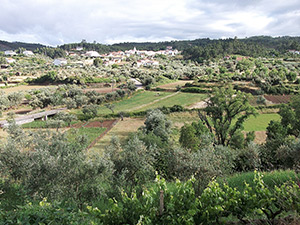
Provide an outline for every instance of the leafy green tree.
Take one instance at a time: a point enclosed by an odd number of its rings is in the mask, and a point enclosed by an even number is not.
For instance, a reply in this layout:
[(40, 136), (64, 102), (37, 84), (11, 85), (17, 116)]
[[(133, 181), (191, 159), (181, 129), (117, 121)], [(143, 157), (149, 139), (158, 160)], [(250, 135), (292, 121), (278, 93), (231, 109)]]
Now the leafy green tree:
[(0, 110), (1, 112), (5, 110), (5, 109), (9, 107), (9, 101), (7, 97), (3, 91), (0, 91)]
[(292, 71), (290, 71), (286, 76), (289, 81), (295, 81), (295, 80), (297, 77), (297, 73)]
[(34, 109), (41, 108), (43, 108), (43, 104), (41, 100), (36, 96), (34, 96), (30, 99), (29, 103), (30, 104), (28, 105)]
[(93, 61), (93, 65), (97, 67), (98, 67), (103, 64), (103, 61), (99, 58), (95, 58)]
[(105, 103), (105, 107), (109, 109), (109, 111), (110, 109), (113, 114), (114, 112), (114, 110), (115, 106), (116, 105), (112, 104), (107, 103), (106, 105)]
[(65, 123), (63, 120), (55, 119), (50, 119), (46, 121), (46, 127), (51, 128), (56, 128), (57, 133), (58, 131), (58, 129), (63, 127)]
[(256, 169), (258, 169), (257, 170), (261, 168), (261, 159), (260, 157), (261, 153), (261, 149), (260, 145), (253, 143), (255, 142), (250, 142), (248, 145), (243, 148), (241, 148), (237, 151), (237, 155), (234, 163), (235, 165), (235, 171), (242, 171), (240, 172), (252, 171)]
[(287, 129), (287, 133), (296, 137), (298, 137), (300, 134), (300, 95), (297, 95), (292, 98), (290, 103), (287, 105), (283, 105), (280, 109), (279, 114), (281, 117), (281, 125)]
[(154, 178), (153, 160), (153, 156), (147, 149), (143, 142), (139, 140), (137, 136), (133, 136), (124, 147), (121, 153), (121, 158), (123, 167), (122, 171), (127, 181), (128, 182), (134, 185), (138, 183), (144, 183)]
[(76, 101), (71, 98), (72, 97), (66, 97), (68, 98), (64, 98), (62, 102), (64, 103), (62, 104), (65, 104), (68, 109), (72, 109), (77, 107)]
[(69, 142), (66, 134), (46, 131), (47, 132), (40, 132), (26, 133), (21, 138), (26, 145), (17, 143), (14, 138), (9, 139), (7, 145), (0, 147), (0, 167), (1, 173), (6, 175), (12, 181), (16, 181), (24, 186), (30, 196), (38, 198), (45, 197), (54, 198), (58, 200), (68, 199), (72, 199), (79, 202), (94, 199), (95, 197), (106, 196), (103, 187), (103, 183), (107, 183), (111, 177), (112, 171), (112, 166), (111, 162), (96, 155), (87, 158), (83, 147), (86, 144), (78, 140), (72, 143)]
[(283, 126), (282, 125), (279, 121), (270, 121), (270, 122), (267, 128), (267, 136), (266, 143), (265, 143), (263, 151), (261, 151), (261, 155), (262, 163), (265, 169), (270, 168), (275, 168), (279, 166), (279, 160), (276, 156), (277, 149), (281, 146), (281, 145), (286, 144), (290, 141), (289, 140), (287, 136), (287, 128)]
[(127, 84), (127, 88), (131, 91), (135, 91), (137, 88), (134, 82), (132, 81), (128, 81)]
[(13, 92), (7, 95), (7, 99), (9, 100), (9, 103), (11, 107), (15, 107), (19, 106), (19, 105), (22, 101), (24, 96), (22, 92)]
[(298, 139), (295, 140), (288, 143), (285, 143), (279, 146), (279, 148), (277, 148), (276, 157), (279, 161), (281, 166), (282, 167), (286, 169), (296, 169), (296, 170), (300, 168), (300, 140)]
[(192, 125), (186, 124), (182, 127), (181, 126), (180, 135), (179, 141), (182, 147), (189, 149), (193, 151), (194, 151), (198, 150), (199, 144), (199, 138), (195, 135), (196, 131), (194, 127)]
[(156, 109), (148, 112), (146, 118), (143, 129), (144, 129), (145, 133), (151, 133), (151, 132), (155, 135), (160, 137), (163, 141), (168, 141), (170, 133), (171, 133), (171, 123), (161, 111), (157, 109)]
[[(203, 123), (207, 126), (211, 133), (214, 133), (216, 143), (227, 146), (230, 145), (230, 141), (233, 136), (243, 128), (244, 121), (252, 115), (256, 115), (256, 111), (254, 107), (251, 106), (248, 99), (250, 96), (237, 90), (237, 92), (233, 90), (232, 85), (227, 88), (223, 87), (219, 89), (214, 89), (214, 92), (210, 96), (207, 102), (207, 106), (204, 110), (205, 114), (200, 111), (198, 111), (199, 116)], [(207, 115), (209, 118), (208, 120)]]
[(58, 120), (61, 120), (67, 123), (68, 125), (69, 126), (70, 126), (72, 121), (77, 120), (77, 116), (76, 115), (63, 112), (58, 112), (60, 113), (56, 114), (55, 118)]
[(0, 66), (2, 64), (6, 64), (7, 63), (4, 57), (0, 57)]
[(79, 108), (87, 104), (88, 102), (88, 97), (87, 97), (84, 95), (76, 95), (74, 98), (75, 103), (76, 101), (76, 108)]
[(85, 116), (89, 119), (91, 118), (95, 118), (97, 116), (98, 110), (98, 105), (87, 105), (83, 107), (82, 111)]

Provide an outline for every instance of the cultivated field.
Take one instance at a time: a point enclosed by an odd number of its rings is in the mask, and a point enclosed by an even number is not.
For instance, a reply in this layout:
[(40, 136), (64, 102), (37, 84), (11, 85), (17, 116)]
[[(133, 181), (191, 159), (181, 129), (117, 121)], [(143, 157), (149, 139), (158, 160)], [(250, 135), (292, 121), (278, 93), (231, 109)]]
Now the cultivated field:
[(165, 89), (170, 90), (176, 90), (176, 87), (179, 86), (183, 86), (187, 83), (193, 83), (193, 81), (189, 80), (183, 80), (179, 81), (171, 83), (158, 86), (156, 87)]
[(195, 103), (203, 101), (203, 100), (208, 96), (204, 94), (200, 94), (186, 93), (177, 92), (167, 98), (161, 99), (160, 100), (147, 105), (139, 109), (138, 111), (148, 110), (149, 109), (163, 107), (163, 106), (170, 107), (174, 105), (181, 105), (185, 107), (187, 107)]
[[(280, 120), (280, 116), (278, 114), (274, 113), (267, 113), (265, 114), (260, 114), (256, 117), (250, 117), (244, 124), (244, 131), (248, 132), (251, 131), (255, 131), (256, 139), (255, 137), (255, 142), (259, 144), (264, 143), (266, 139), (266, 129), (270, 121), (273, 120), (277, 121)], [(168, 117), (172, 122), (174, 127), (178, 128), (179, 130), (185, 123), (188, 124), (194, 122), (198, 122), (199, 120), (196, 110), (192, 112), (187, 112), (173, 113), (168, 115)]]
[[(136, 94), (124, 100), (122, 100), (113, 103), (114, 107), (114, 113), (123, 112), (135, 112), (147, 110), (165, 106), (168, 107), (175, 105), (181, 105), (186, 107), (196, 103), (200, 102), (206, 98), (206, 94), (199, 94), (185, 93), (177, 92), (173, 93), (167, 92), (162, 92), (144, 91)], [(103, 105), (101, 105), (98, 110), (98, 115), (103, 116), (107, 115), (113, 112)], [(81, 110), (73, 110), (73, 113), (80, 115), (82, 114)]]
[(0, 89), (1, 90), (5, 92), (6, 94), (14, 92), (23, 91), (29, 91), (33, 89), (36, 89), (47, 88), (45, 87), (50, 88), (55, 88), (58, 86), (50, 85), (22, 85), (18, 86), (9, 88)]
[(256, 117), (250, 117), (244, 124), (244, 130), (247, 131), (265, 131), (268, 125), (271, 120), (279, 121), (280, 120), (280, 116), (277, 114), (273, 113), (269, 113), (267, 114), (260, 114)]
[(107, 134), (96, 143), (93, 147), (88, 150), (91, 152), (97, 152), (102, 153), (106, 146), (108, 146), (110, 142), (112, 137), (114, 136), (118, 137), (120, 141), (124, 141), (129, 135), (130, 133), (135, 132), (136, 132), (138, 128), (142, 126), (144, 123), (144, 118), (124, 118), (124, 120), (123, 121), (119, 121)]

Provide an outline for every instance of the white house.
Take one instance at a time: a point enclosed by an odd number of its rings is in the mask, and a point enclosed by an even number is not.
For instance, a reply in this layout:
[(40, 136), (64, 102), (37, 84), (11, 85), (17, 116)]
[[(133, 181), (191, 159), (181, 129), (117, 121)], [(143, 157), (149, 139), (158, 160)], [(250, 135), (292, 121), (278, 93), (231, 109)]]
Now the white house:
[(146, 59), (147, 60), (138, 60), (137, 63), (137, 67), (143, 66), (145, 67), (154, 66), (158, 66), (159, 64), (159, 62), (158, 61), (154, 61)]
[(3, 53), (6, 55), (12, 56), (17, 55), (14, 51), (10, 50), (8, 50)]
[(26, 50), (22, 52), (24, 53), (23, 54), (26, 56), (33, 56), (34, 54), (32, 51)]
[(83, 47), (79, 46), (77, 46), (76, 49), (76, 51), (82, 51), (83, 49)]
[(90, 57), (100, 57), (100, 54), (98, 52), (94, 51), (90, 51), (86, 52), (85, 56)]
[(10, 64), (15, 62), (16, 60), (12, 58), (5, 58), (6, 62)]
[(62, 58), (58, 58), (54, 60), (53, 63), (55, 66), (59, 66), (66, 65), (67, 64), (67, 60)]

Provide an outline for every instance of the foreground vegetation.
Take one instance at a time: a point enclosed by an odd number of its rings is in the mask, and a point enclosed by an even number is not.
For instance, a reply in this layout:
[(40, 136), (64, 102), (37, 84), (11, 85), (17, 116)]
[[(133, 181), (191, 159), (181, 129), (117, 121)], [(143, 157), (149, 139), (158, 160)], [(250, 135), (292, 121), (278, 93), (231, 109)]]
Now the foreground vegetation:
[[(36, 51), (34, 57), (25, 57), (20, 53), (13, 57), (16, 61), (0, 70), (0, 75), (6, 92), (1, 92), (0, 109), (2, 118), (9, 121), (8, 127), (3, 129), (7, 136), (0, 146), (0, 224), (290, 224), (299, 224), (300, 197), (299, 168), (300, 101), (299, 92), (299, 56), (288, 48), (298, 49), (299, 45), (297, 38), (270, 39), (264, 36), (242, 40), (198, 40), (190, 42), (167, 43), (183, 51), (181, 56), (157, 55), (150, 59), (157, 62), (156, 66), (137, 66), (143, 56), (135, 54), (116, 64), (106, 65), (100, 58), (92, 59), (73, 49), (80, 45), (85, 50), (97, 49), (104, 52), (114, 49), (129, 49), (131, 44), (108, 46), (84, 43), (66, 45), (59, 48), (43, 48)], [(43, 112), (55, 108), (61, 108), (62, 112), (45, 121), (35, 121), (18, 127), (14, 121), (17, 113)], [(24, 82), (53, 86), (40, 89), (25, 90), (27, 86), (18, 86), (20, 92), (9, 91), (8, 86), (20, 78)], [(54, 66), (51, 59), (64, 56), (68, 61), (66, 66)], [(255, 131), (263, 132), (267, 139), (260, 144), (255, 143)], [(166, 42), (155, 45), (143, 44), (149, 49), (165, 47)], [(269, 102), (279, 97), (265, 94), (281, 94), (281, 102)], [(65, 50), (74, 51), (75, 55), (66, 57)], [(4, 58), (0, 55), (0, 65)], [(142, 87), (147, 90), (137, 90)]]

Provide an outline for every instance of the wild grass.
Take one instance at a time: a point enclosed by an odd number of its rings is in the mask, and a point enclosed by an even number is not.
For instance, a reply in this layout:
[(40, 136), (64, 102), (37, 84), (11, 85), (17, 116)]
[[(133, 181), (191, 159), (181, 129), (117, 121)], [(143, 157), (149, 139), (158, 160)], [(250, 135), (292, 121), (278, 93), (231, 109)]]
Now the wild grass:
[[(267, 172), (263, 172), (262, 171), (264, 184), (270, 188), (272, 188), (276, 185), (279, 186), (284, 183), (286, 182), (293, 181), (297, 183), (299, 183), (298, 182), (300, 178), (300, 174), (296, 174), (294, 171), (290, 170), (273, 170), (275, 171)], [(237, 188), (237, 190), (241, 191), (245, 188), (244, 182), (248, 183), (250, 186), (254, 186), (253, 180), (254, 178), (254, 172), (246, 172), (242, 173), (237, 173), (233, 175), (218, 179), (218, 182), (223, 183), (223, 182), (227, 183), (230, 187)]]
[[(47, 128), (47, 121), (40, 120), (36, 120), (34, 121), (29, 123), (23, 124), (20, 126), (23, 128), (29, 128), (33, 129), (42, 128)], [(70, 125), (66, 122), (65, 122), (62, 127), (67, 127)], [(72, 125), (78, 122), (79, 121), (72, 121), (71, 124)]]
[(202, 101), (208, 96), (204, 94), (182, 93), (180, 93), (176, 94), (175, 92), (175, 94), (171, 96), (168, 98), (163, 99), (152, 104), (147, 105), (144, 107), (139, 109), (138, 111), (142, 111), (155, 108), (164, 107), (162, 106), (170, 107), (174, 105), (177, 105), (188, 106), (194, 103)]
[(85, 148), (89, 146), (92, 142), (106, 130), (106, 128), (94, 127), (82, 127), (77, 129), (75, 128), (71, 128), (71, 129), (67, 131), (67, 135), (70, 142), (76, 142), (80, 141), (77, 139), (81, 136), (85, 136), (86, 140), (87, 140), (84, 146), (83, 147)]
[(280, 118), (279, 114), (275, 113), (269, 113), (267, 114), (260, 114), (256, 117), (252, 116), (244, 123), (244, 130), (247, 131), (265, 131), (267, 127), (271, 120), (279, 121), (280, 119)]

